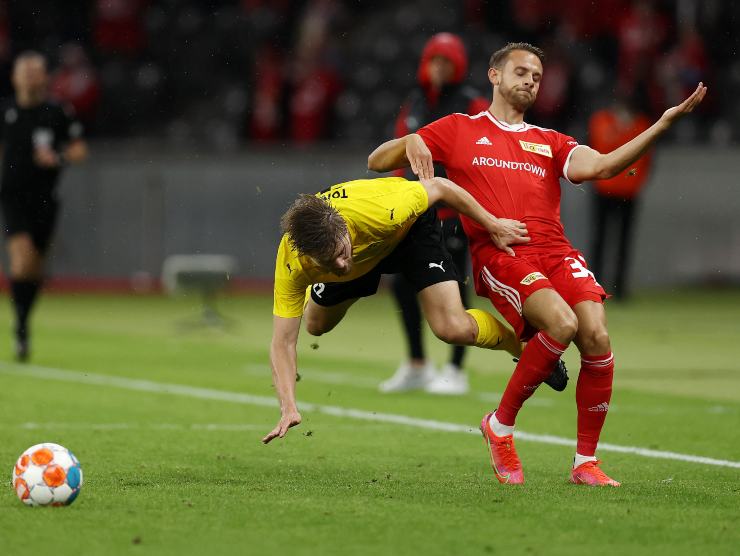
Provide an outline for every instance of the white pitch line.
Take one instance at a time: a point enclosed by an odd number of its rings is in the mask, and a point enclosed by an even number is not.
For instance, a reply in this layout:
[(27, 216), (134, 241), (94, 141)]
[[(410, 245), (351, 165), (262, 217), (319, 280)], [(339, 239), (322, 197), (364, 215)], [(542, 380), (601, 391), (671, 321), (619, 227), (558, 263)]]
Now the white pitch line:
[[(0, 362), (0, 373), (15, 376), (40, 378), (80, 384), (87, 384), (112, 387), (128, 390), (166, 394), (274, 408), (277, 404), (277, 400), (271, 397), (197, 387), (184, 385), (58, 369), (28, 365), (18, 366)], [(304, 402), (300, 404), (302, 411), (356, 419), (365, 421), (389, 423), (431, 430), (475, 434), (480, 434), (476, 428), (465, 425), (394, 414), (390, 414)], [(623, 446), (600, 442), (599, 450), (631, 454), (652, 458), (665, 459), (740, 469), (740, 462), (629, 446)], [(575, 446), (575, 440), (562, 437), (516, 431), (517, 439), (546, 444), (566, 446)]]
[[(345, 385), (367, 389), (377, 390), (381, 381), (363, 376), (359, 377), (350, 373), (328, 372), (309, 367), (301, 366), (300, 370), (301, 380), (326, 384)], [(271, 371), (269, 365), (259, 364), (249, 364), (244, 367), (244, 372), (250, 376), (259, 377), (272, 381)], [(481, 401), (497, 403), (503, 397), (501, 392), (477, 392), (474, 396)], [(551, 407), (555, 404), (552, 399), (530, 398), (527, 402), (529, 406)]]
[(24, 422), (26, 423), (15, 424), (1, 423), (0, 428), (4, 429), (15, 428), (30, 430), (40, 430), (59, 429), (111, 431), (124, 430), (138, 430), (142, 429), (151, 430), (205, 431), (241, 431), (264, 430), (264, 424), (248, 423), (193, 423), (189, 424), (163, 423), (123, 423), (47, 422), (43, 423), (35, 422)]
[[(341, 385), (346, 385), (358, 388), (377, 390), (381, 381), (365, 376), (358, 376), (352, 373), (329, 372), (311, 367), (302, 366), (299, 370), (303, 380), (309, 383), (313, 382), (326, 384)], [(619, 403), (610, 404), (610, 412), (615, 413), (620, 412), (648, 415), (662, 415), (670, 413), (681, 414), (685, 413), (685, 408), (670, 408), (663, 406), (654, 405), (650, 407), (636, 406)], [(244, 371), (247, 375), (272, 381), (272, 377), (269, 365), (251, 363), (244, 366)], [(552, 407), (561, 401), (557, 397), (547, 398), (532, 397), (527, 402), (528, 407)], [(482, 402), (498, 403), (502, 396), (502, 392), (484, 391), (470, 394)], [(737, 408), (720, 405), (713, 405), (702, 409), (706, 413), (711, 415), (724, 414), (735, 414), (739, 412)], [(573, 398), (561, 396), (571, 404)]]

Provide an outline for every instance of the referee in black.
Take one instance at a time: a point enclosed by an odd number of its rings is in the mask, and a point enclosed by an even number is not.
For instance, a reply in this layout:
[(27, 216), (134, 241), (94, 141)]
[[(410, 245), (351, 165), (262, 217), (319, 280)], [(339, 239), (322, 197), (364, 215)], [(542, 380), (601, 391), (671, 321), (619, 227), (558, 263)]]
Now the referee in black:
[(16, 97), (5, 107), (0, 125), (0, 140), (3, 149), (2, 178), (0, 189), (0, 202), (8, 250), (10, 291), (15, 312), (16, 359), (26, 361), (29, 356), (29, 316), (42, 284), (44, 262), (52, 237), (58, 213), (58, 203), (55, 192), (61, 169), (64, 165), (83, 161), (87, 155), (87, 147), (81, 136), (82, 126), (62, 108), (47, 99), (48, 72), (45, 59), (39, 52), (27, 51), (20, 54), (15, 60), (12, 73), (12, 83)]

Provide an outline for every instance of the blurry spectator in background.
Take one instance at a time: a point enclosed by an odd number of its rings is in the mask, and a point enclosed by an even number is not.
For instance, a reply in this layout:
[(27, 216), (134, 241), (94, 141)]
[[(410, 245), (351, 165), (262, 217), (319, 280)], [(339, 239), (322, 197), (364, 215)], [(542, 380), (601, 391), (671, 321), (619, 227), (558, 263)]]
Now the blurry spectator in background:
[(10, 265), (9, 272), (11, 295), (15, 311), (16, 359), (26, 361), (29, 355), (29, 317), (42, 283), (44, 259), (51, 242), (58, 211), (56, 188), (61, 169), (65, 164), (80, 162), (87, 157), (87, 147), (81, 136), (81, 124), (68, 115), (60, 106), (47, 101), (48, 74), (44, 57), (37, 52), (29, 51), (18, 55), (13, 68), (12, 81), (16, 98), (4, 109), (0, 135), (3, 149), (2, 178), (0, 201)]
[(677, 43), (665, 53), (657, 66), (658, 82), (663, 92), (660, 96), (661, 106), (666, 103), (676, 103), (676, 99), (685, 98), (693, 89), (693, 83), (707, 79), (709, 62), (703, 39), (696, 29), (691, 24), (683, 24), (680, 29)]
[(254, 94), (249, 127), (251, 138), (260, 141), (272, 141), (285, 137), (297, 143), (311, 143), (331, 137), (335, 102), (342, 88), (340, 76), (331, 59), (330, 41), (332, 24), (341, 14), (341, 5), (333, 0), (311, 0), (307, 5), (298, 25), (297, 38), (289, 55), (277, 48), (272, 40), (264, 42), (259, 48), (255, 57), (254, 78)]
[(329, 51), (330, 26), (339, 9), (338, 3), (333, 0), (312, 0), (307, 8), (300, 26), (298, 39), (292, 62), (289, 81), (290, 93), (289, 113), (290, 119), (289, 138), (300, 143), (308, 143), (327, 138), (331, 129), (335, 101), (341, 90), (341, 83), (339, 74), (327, 58)]
[(146, 45), (146, 33), (144, 25), (144, 14), (150, 0), (95, 0), (94, 30), (93, 28), (94, 42), (97, 52), (110, 55), (123, 54), (135, 57), (143, 51)]
[(252, 139), (263, 142), (279, 140), (282, 123), (281, 101), (284, 85), (284, 79), (282, 65), (282, 57), (279, 51), (271, 45), (267, 44), (257, 50), (255, 58), (255, 77), (252, 112), (249, 125), (249, 134)]
[[(657, 97), (653, 76), (663, 43), (667, 38), (669, 23), (665, 17), (656, 10), (652, 1), (648, 0), (635, 0), (617, 24), (618, 58), (618, 89), (631, 96), (637, 92), (650, 94), (656, 111), (661, 111), (665, 101)], [(649, 87), (647, 91), (637, 91), (642, 84)]]
[(51, 96), (63, 105), (72, 107), (80, 121), (89, 129), (94, 121), (100, 98), (100, 86), (96, 71), (92, 66), (82, 46), (74, 43), (68, 43), (61, 48), (60, 65), (52, 76), (50, 88)]
[[(646, 154), (632, 165), (628, 171), (622, 173), (611, 179), (594, 181), (594, 227), (591, 257), (591, 268), (598, 280), (609, 290), (608, 284), (613, 283), (613, 293), (618, 300), (627, 298), (627, 281), (629, 269), (631, 243), (637, 203), (641, 190), (648, 178), (653, 156)], [(614, 104), (610, 107), (594, 113), (589, 122), (589, 143), (596, 150), (602, 153), (610, 152), (632, 139), (650, 127), (651, 122), (647, 115), (638, 110), (635, 102), (626, 95), (620, 95)], [(605, 252), (612, 252), (606, 240), (611, 235), (617, 239), (614, 243), (616, 250), (613, 282), (603, 279)]]
[[(402, 137), (417, 130), (428, 123), (455, 112), (474, 114), (487, 110), (489, 101), (477, 91), (463, 83), (467, 75), (468, 60), (463, 42), (458, 36), (448, 33), (440, 33), (433, 36), (425, 45), (417, 75), (419, 86), (412, 91), (403, 105), (396, 122), (395, 137)], [(402, 321), (409, 349), (409, 360), (401, 365), (392, 377), (380, 385), (380, 389), (385, 392), (425, 389), (430, 392), (442, 394), (463, 394), (469, 390), (468, 379), (462, 369), (465, 347), (452, 345), (450, 362), (443, 368), (441, 374), (437, 375), (433, 363), (427, 360), (422, 340), (421, 313), (415, 289), (403, 275), (397, 273), (393, 278), (393, 294), (401, 310)], [(468, 243), (457, 213), (448, 207), (442, 206), (436, 208), (442, 225), (443, 238), (457, 268), (459, 276), (466, 276), (468, 267)], [(461, 282), (460, 289), (463, 305), (468, 306), (468, 288)], [(436, 167), (435, 175), (445, 177), (444, 168)], [(396, 175), (403, 176), (405, 171), (398, 171)], [(413, 179), (411, 172), (406, 170), (409, 178)]]

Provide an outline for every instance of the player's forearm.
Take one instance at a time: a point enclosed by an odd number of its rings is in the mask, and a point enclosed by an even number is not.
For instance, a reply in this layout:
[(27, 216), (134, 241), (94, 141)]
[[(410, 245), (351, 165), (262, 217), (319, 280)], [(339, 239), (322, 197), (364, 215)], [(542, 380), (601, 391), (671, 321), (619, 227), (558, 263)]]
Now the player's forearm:
[(406, 142), (411, 135), (406, 136), (388, 141), (382, 144), (373, 151), (368, 158), (368, 169), (378, 172), (385, 172), (410, 166), (406, 156)]
[[(459, 213), (472, 219), (486, 229), (490, 231), (496, 227), (497, 218), (484, 209), (475, 199), (472, 195), (450, 180), (438, 177), (432, 179), (439, 191), (438, 199), (457, 211)], [(430, 195), (430, 204), (435, 200)]]
[(271, 366), (273, 375), (273, 381), (282, 413), (296, 410), (296, 403), (295, 390), (297, 371), (297, 355), (296, 344), (279, 340), (273, 339), (270, 351)]
[(652, 147), (655, 142), (669, 127), (660, 120), (649, 128), (628, 142), (614, 150), (599, 157), (594, 169), (594, 175), (578, 181), (609, 179), (621, 173), (642, 156)]

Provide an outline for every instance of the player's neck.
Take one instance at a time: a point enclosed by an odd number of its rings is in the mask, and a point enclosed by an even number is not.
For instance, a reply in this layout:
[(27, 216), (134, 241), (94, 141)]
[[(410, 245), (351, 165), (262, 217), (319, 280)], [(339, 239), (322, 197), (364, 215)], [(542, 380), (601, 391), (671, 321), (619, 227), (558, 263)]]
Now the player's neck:
[(496, 119), (504, 123), (512, 125), (515, 124), (521, 124), (524, 120), (524, 112), (519, 111), (501, 98), (494, 97), (494, 98), (488, 110)]

